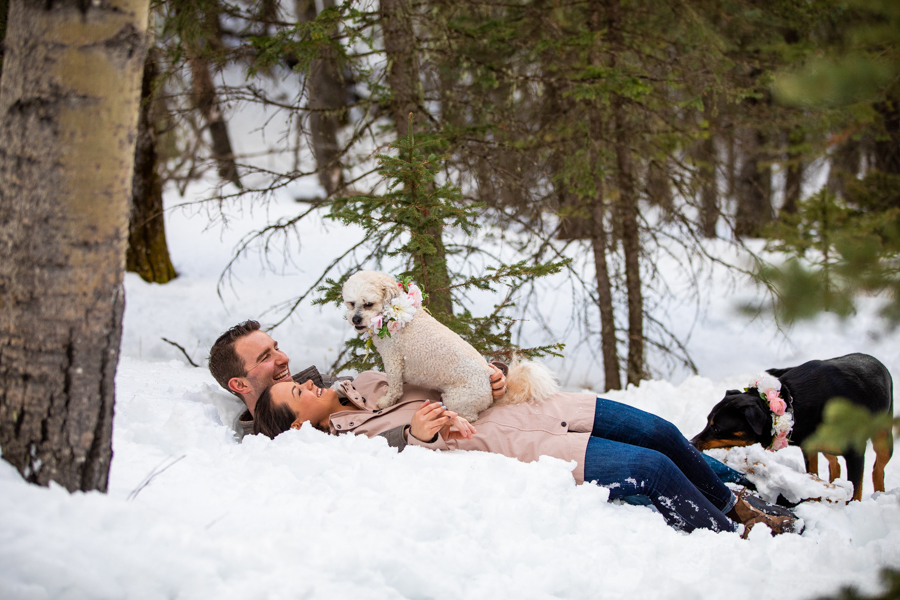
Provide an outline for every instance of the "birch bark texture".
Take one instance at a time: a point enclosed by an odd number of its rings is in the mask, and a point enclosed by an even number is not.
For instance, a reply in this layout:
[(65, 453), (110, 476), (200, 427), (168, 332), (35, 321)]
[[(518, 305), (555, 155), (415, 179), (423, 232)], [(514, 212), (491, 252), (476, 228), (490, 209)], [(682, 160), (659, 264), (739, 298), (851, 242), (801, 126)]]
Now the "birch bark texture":
[(28, 481), (46, 486), (52, 480), (70, 490), (106, 490), (110, 463), (115, 374), (119, 350), (124, 294), (122, 284), (142, 69), (147, 48), (148, 0), (13, 0), (10, 7), (0, 97), (0, 444), (3, 459), (14, 465)]

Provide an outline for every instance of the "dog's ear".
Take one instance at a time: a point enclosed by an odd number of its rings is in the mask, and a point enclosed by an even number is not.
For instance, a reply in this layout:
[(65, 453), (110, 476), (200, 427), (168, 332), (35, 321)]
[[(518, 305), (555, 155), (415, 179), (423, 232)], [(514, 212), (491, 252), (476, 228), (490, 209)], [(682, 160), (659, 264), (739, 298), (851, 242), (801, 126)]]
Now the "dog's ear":
[(752, 429), (758, 436), (762, 436), (767, 427), (771, 427), (768, 413), (759, 406), (754, 403), (745, 405), (743, 409), (744, 416)]
[(392, 300), (400, 296), (401, 289), (398, 283), (391, 277), (385, 277), (381, 284), (382, 288), (382, 296), (386, 305)]
[(739, 390), (727, 390), (725, 394), (726, 398), (728, 396), (733, 396), (742, 394), (743, 392)]

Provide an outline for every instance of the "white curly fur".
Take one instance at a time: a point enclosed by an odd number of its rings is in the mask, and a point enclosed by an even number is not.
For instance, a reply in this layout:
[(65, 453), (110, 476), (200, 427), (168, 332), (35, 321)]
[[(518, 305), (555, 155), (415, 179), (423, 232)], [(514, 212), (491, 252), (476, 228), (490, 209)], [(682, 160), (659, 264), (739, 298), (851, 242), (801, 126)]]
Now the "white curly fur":
[[(410, 322), (390, 337), (374, 337), (373, 342), (383, 360), (388, 380), (388, 391), (378, 404), (380, 409), (394, 405), (402, 394), (404, 382), (440, 390), (444, 406), (470, 421), (476, 420), (479, 413), (490, 406), (493, 400), (489, 378), (492, 369), (481, 355), (458, 335), (432, 317), (425, 310), (419, 309)], [(375, 271), (361, 271), (348, 278), (342, 289), (342, 296), (347, 309), (346, 318), (360, 334), (367, 330), (372, 318), (381, 314), (386, 306), (401, 293), (397, 281), (391, 276)], [(512, 404), (527, 401), (540, 401), (557, 390), (555, 379), (547, 368), (532, 362), (520, 362), (513, 365), (508, 378), (509, 393), (497, 404)]]
[(559, 391), (558, 381), (555, 375), (551, 370), (541, 363), (533, 361), (514, 359), (509, 366), (509, 372), (507, 378), (507, 384), (508, 390), (506, 395), (495, 401), (495, 405), (519, 404), (526, 402), (540, 402)]

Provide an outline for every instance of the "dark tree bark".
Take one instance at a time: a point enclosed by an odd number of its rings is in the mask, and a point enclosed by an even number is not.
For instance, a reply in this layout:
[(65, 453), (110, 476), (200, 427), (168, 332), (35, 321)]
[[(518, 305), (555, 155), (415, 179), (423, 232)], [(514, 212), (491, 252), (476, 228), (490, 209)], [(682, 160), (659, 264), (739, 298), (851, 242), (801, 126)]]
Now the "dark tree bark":
[(855, 179), (861, 169), (862, 151), (860, 142), (851, 138), (838, 144), (831, 155), (829, 171), (826, 187), (828, 192), (842, 198), (846, 198), (847, 179)]
[(737, 198), (738, 202), (736, 215), (735, 234), (739, 237), (759, 237), (764, 226), (773, 219), (771, 196), (771, 167), (767, 165), (767, 157), (765, 150), (767, 139), (763, 132), (757, 130), (746, 133), (742, 147), (742, 162), (737, 183)]
[(153, 97), (153, 84), (158, 75), (154, 56), (149, 52), (144, 65), (134, 162), (134, 170), (128, 244), (126, 259), (126, 271), (138, 273), (145, 281), (163, 284), (175, 278), (177, 274), (171, 262), (166, 239), (163, 209), (162, 181), (157, 171), (156, 133), (152, 117)]
[[(424, 112), (423, 92), (419, 77), (418, 52), (408, 0), (381, 0), (380, 9), (382, 31), (388, 63), (388, 79), (391, 95), (387, 103), (399, 137), (407, 136), (411, 114), (413, 127), (428, 125)], [(417, 268), (422, 274), (422, 283), (429, 296), (428, 302), (430, 311), (440, 321), (443, 314), (453, 315), (453, 305), (450, 290), (451, 281), (446, 261), (446, 252), (442, 236), (442, 227), (429, 231), (436, 249), (435, 253), (414, 257)]]
[[(594, 178), (595, 194), (591, 207), (590, 222), (590, 233), (595, 269), (598, 309), (600, 314), (601, 334), (601, 348), (604, 370), (604, 386), (606, 390), (622, 388), (613, 303), (612, 279), (609, 272), (608, 257), (609, 242), (606, 225), (609, 214), (609, 208), (604, 196), (605, 186), (602, 170), (598, 168)], [(599, 166), (601, 162), (600, 144), (605, 140), (605, 121), (607, 117), (600, 106), (592, 106), (590, 116), (590, 129), (593, 144), (591, 148), (593, 164)], [(604, 9), (600, 1), (594, 0), (591, 5), (589, 26), (592, 32), (600, 32), (604, 25)], [(594, 66), (602, 66), (603, 58), (596, 48), (591, 53), (590, 60)]]
[(122, 282), (141, 74), (145, 55), (149, 0), (106, 0), (99, 4), (68, 0), (50, 3), (16, 0), (11, 1), (3, 78), (0, 84), (0, 445), (3, 457), (29, 481), (44, 485), (53, 480), (70, 490), (106, 490), (110, 463), (115, 374), (118, 357), (123, 303)]
[(717, 171), (718, 160), (715, 141), (718, 129), (714, 126), (713, 107), (713, 99), (707, 95), (704, 99), (704, 117), (709, 125), (709, 131), (707, 136), (700, 144), (697, 150), (698, 166), (698, 176), (700, 180), (700, 217), (702, 232), (705, 238), (716, 238), (716, 229), (720, 214)]
[(4, 51), (4, 46), (3, 42), (5, 38), (8, 15), (9, 4), (9, 0), (0, 0), (0, 76), (2, 76), (2, 70)]
[(218, 166), (218, 175), (223, 179), (232, 183), (238, 187), (242, 187), (234, 157), (226, 122), (220, 108), (213, 78), (210, 68), (208, 59), (195, 55), (188, 60), (192, 77), (192, 92), (195, 106), (203, 116), (210, 132), (212, 156)]
[[(634, 175), (634, 170), (630, 147), (631, 133), (624, 97), (614, 92), (610, 98), (614, 127), (613, 134), (617, 168), (617, 183), (620, 193), (617, 211), (621, 222), (622, 244), (624, 256), (628, 314), (628, 336), (627, 383), (638, 385), (644, 374), (643, 297), (640, 270), (640, 257), (641, 247), (638, 221), (639, 211)], [(623, 45), (621, 25), (621, 8), (619, 0), (607, 0), (608, 33), (611, 45), (612, 69), (616, 68)]]
[[(319, 181), (329, 197), (344, 186), (342, 170), (340, 148), (337, 137), (342, 114), (346, 109), (347, 92), (344, 78), (334, 52), (328, 50), (323, 52), (321, 58), (312, 61), (307, 76), (308, 106), (310, 110), (309, 121), (313, 150), (317, 165)], [(317, 13), (315, 0), (296, 0), (296, 9), (298, 20), (306, 22), (315, 20)], [(324, 0), (322, 9), (334, 6), (334, 0)]]
[[(619, 189), (619, 199), (615, 209), (621, 226), (622, 250), (625, 256), (625, 290), (628, 296), (628, 357), (626, 365), (627, 382), (638, 385), (644, 375), (644, 299), (641, 287), (641, 251), (640, 230), (638, 226), (638, 197), (634, 175), (634, 165), (629, 144), (631, 140), (631, 130), (624, 98), (620, 94), (612, 93), (610, 99), (613, 128), (613, 145), (616, 157), (616, 183)], [(617, 69), (623, 47), (621, 6), (618, 0), (606, 0), (607, 33), (610, 44), (610, 68)]]
[(216, 161), (218, 168), (218, 175), (223, 179), (232, 183), (239, 188), (242, 188), (224, 115), (221, 110), (212, 71), (210, 53), (221, 52), (224, 47), (220, 38), (221, 27), (218, 12), (201, 12), (191, 3), (185, 0), (175, 9), (180, 13), (191, 11), (190, 17), (203, 20), (203, 28), (198, 32), (181, 32), (191, 74), (192, 95), (194, 105), (204, 118), (210, 133), (212, 158)]
[(900, 91), (896, 85), (889, 95), (888, 100), (877, 104), (876, 109), (881, 117), (884, 130), (884, 139), (877, 139), (875, 145), (875, 168), (882, 172), (891, 174), (900, 175)]
[(784, 194), (784, 201), (780, 211), (789, 214), (793, 214), (797, 212), (801, 198), (804, 173), (803, 154), (799, 151), (792, 148), (803, 141), (803, 133), (799, 131), (788, 131), (788, 138), (789, 148), (787, 159)]
[(416, 44), (409, 0), (381, 0), (380, 7), (381, 20), (385, 51), (388, 63), (388, 80), (391, 92), (388, 102), (389, 112), (394, 121), (399, 137), (407, 135), (408, 115), (413, 114), (413, 124), (424, 124), (423, 103), (423, 92), (419, 77), (418, 49)]
[(665, 159), (660, 160), (650, 159), (647, 169), (646, 192), (649, 200), (652, 204), (661, 208), (669, 215), (673, 212), (674, 204), (674, 199), (670, 183), (670, 171), (668, 163)]

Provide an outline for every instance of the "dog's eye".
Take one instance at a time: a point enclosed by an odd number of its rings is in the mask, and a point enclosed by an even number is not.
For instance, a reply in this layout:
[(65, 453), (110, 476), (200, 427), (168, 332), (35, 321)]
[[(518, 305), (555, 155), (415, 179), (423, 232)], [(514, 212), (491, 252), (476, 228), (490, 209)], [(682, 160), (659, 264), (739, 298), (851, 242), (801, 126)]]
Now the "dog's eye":
[(364, 308), (371, 308), (374, 304), (375, 303), (369, 302), (368, 302), (364, 304)]
[(349, 308), (353, 308), (355, 307), (355, 303), (353, 302), (347, 302), (347, 304)]

